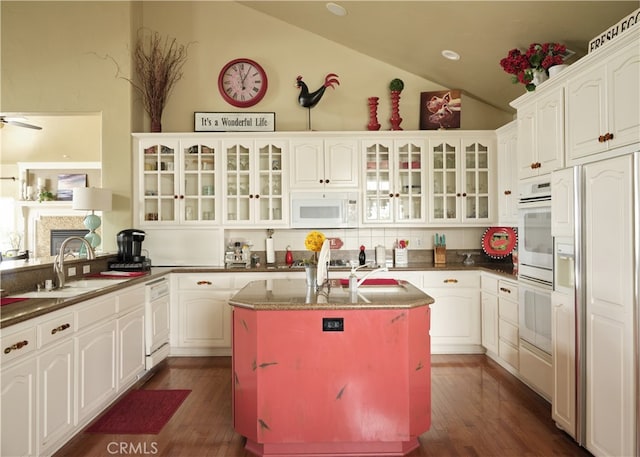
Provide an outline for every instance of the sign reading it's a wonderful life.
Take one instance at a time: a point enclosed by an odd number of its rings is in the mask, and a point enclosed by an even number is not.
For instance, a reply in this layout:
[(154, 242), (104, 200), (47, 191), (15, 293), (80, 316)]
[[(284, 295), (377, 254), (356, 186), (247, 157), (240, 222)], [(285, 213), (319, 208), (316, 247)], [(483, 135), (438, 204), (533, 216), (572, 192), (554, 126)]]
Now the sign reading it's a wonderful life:
[(236, 113), (230, 112), (196, 112), (194, 115), (194, 131), (199, 132), (250, 132), (257, 131), (262, 132), (275, 131), (275, 113), (248, 113), (240, 112)]

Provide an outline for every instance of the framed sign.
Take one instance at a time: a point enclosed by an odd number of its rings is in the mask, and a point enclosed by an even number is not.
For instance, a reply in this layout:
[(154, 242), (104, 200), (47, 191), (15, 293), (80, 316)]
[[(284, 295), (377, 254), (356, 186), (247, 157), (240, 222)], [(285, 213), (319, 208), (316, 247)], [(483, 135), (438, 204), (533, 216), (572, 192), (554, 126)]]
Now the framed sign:
[(194, 131), (199, 132), (271, 132), (275, 131), (275, 112), (266, 113), (228, 112), (196, 112), (194, 115)]
[(420, 130), (434, 130), (441, 129), (460, 128), (461, 118), (461, 90), (442, 90), (444, 91), (424, 92), (421, 93), (420, 109)]

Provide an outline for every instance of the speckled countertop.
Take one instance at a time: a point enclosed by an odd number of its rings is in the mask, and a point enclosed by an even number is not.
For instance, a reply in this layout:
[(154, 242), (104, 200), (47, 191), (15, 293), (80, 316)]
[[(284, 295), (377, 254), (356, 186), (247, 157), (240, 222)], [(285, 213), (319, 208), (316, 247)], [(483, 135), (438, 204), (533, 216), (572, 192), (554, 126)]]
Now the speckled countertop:
[(347, 286), (342, 286), (339, 280), (333, 280), (317, 291), (313, 288), (307, 287), (305, 279), (274, 279), (253, 281), (231, 298), (229, 303), (235, 306), (264, 311), (303, 310), (360, 309), (411, 308), (430, 304), (434, 302), (433, 298), (408, 282), (400, 280), (397, 285), (380, 285), (362, 286), (352, 294)]
[[(148, 275), (134, 278), (121, 283), (96, 290), (70, 298), (30, 299), (0, 306), (0, 329), (58, 310), (107, 293), (115, 292), (131, 285), (147, 283), (168, 273), (259, 273), (287, 271), (287, 268), (264, 266), (257, 268), (242, 269), (219, 267), (201, 267), (153, 267)], [(486, 271), (501, 275), (508, 279), (517, 280), (517, 275), (511, 264), (497, 263), (466, 265), (459, 263), (452, 263), (442, 266), (435, 266), (431, 263), (415, 263), (405, 267), (395, 267), (389, 269), (390, 273), (406, 271)], [(351, 298), (345, 296), (338, 300), (337, 291), (331, 299), (342, 306), (349, 304), (356, 306), (357, 302), (350, 302)], [(344, 272), (343, 278), (348, 277), (349, 267), (336, 267), (329, 270), (336, 272)], [(302, 272), (304, 268), (293, 268), (293, 270)], [(30, 265), (26, 264), (20, 268), (29, 269)], [(391, 303), (391, 297), (386, 297), (387, 302)], [(300, 298), (300, 303), (305, 304)], [(304, 298), (306, 302), (306, 292)]]

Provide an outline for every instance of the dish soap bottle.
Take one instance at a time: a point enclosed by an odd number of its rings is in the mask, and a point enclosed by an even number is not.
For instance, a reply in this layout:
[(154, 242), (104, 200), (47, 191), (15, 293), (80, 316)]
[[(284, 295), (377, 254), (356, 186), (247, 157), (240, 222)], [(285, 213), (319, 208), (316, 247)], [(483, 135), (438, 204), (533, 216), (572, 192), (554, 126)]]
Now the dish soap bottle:
[(293, 262), (293, 255), (291, 251), (290, 246), (287, 246), (286, 251), (285, 259), (285, 263), (289, 266), (292, 266)]
[(366, 261), (366, 259), (365, 246), (363, 245), (360, 246), (359, 261), (359, 265), (365, 265)]

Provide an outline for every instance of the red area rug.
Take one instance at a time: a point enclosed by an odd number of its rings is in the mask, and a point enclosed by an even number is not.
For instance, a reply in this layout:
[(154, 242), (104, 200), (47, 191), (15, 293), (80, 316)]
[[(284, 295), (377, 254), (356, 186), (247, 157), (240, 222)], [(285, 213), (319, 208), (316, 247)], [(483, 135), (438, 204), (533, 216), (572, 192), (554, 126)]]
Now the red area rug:
[(132, 390), (121, 399), (84, 432), (88, 433), (109, 434), (158, 434), (177, 410), (192, 390)]
[(23, 301), (28, 299), (26, 298), (13, 298), (3, 297), (5, 298), (0, 298), (0, 306), (7, 305), (13, 303)]

